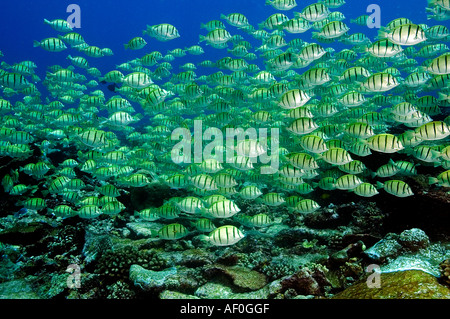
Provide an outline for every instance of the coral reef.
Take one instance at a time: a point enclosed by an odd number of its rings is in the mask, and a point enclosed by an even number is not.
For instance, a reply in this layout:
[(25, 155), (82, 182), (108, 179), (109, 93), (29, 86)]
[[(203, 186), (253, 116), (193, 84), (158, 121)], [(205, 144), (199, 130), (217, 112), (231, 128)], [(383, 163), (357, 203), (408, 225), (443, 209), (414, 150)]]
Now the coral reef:
[(449, 286), (450, 286), (450, 259), (446, 259), (439, 265), (440, 269), (441, 279), (441, 281)]
[[(447, 293), (430, 278), (439, 278), (440, 283), (450, 285), (450, 274), (448, 241), (435, 241), (443, 236), (414, 226), (405, 228), (398, 232), (385, 231), (393, 228), (377, 202), (362, 201), (357, 203), (347, 203), (332, 205), (305, 216), (296, 215), (286, 208), (274, 207), (248, 202), (246, 214), (268, 213), (284, 221), (264, 228), (246, 228), (246, 239), (230, 247), (215, 247), (199, 240), (199, 233), (192, 233), (180, 240), (162, 240), (155, 235), (164, 222), (147, 222), (126, 214), (111, 218), (84, 220), (79, 218), (63, 219), (29, 212), (16, 218), (11, 215), (0, 217), (0, 292), (7, 298), (20, 298), (17, 291), (23, 291), (24, 297), (52, 299), (60, 298), (79, 299), (101, 298), (106, 299), (137, 299), (142, 298), (185, 299), (254, 299), (339, 298), (375, 298), (399, 296), (409, 298), (417, 298), (413, 285), (421, 280), (425, 284), (427, 297), (436, 298), (447, 298)], [(374, 264), (378, 265), (382, 281), (390, 291), (378, 292), (361, 290), (369, 272), (367, 267)], [(79, 267), (79, 288), (73, 289), (68, 284), (70, 264)], [(400, 293), (402, 281), (413, 280), (407, 292)], [(430, 275), (410, 275), (411, 269)], [(188, 218), (180, 217), (181, 222), (189, 222)], [(431, 287), (438, 289), (432, 294)]]
[(450, 289), (440, 284), (436, 277), (419, 270), (409, 270), (390, 273), (384, 273), (380, 274), (380, 287), (374, 287), (367, 284), (367, 278), (358, 283), (351, 286), (333, 296), (333, 299), (450, 299)]

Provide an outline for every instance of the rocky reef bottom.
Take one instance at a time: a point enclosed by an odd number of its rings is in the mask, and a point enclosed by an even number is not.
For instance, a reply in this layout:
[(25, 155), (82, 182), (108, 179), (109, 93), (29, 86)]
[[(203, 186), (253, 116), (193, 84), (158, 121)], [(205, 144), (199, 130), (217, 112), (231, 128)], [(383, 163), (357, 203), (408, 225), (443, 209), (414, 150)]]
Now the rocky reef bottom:
[[(343, 196), (333, 204), (305, 216), (296, 216), (283, 207), (270, 208), (270, 212), (284, 221), (259, 229), (247, 229), (247, 236), (235, 245), (224, 247), (212, 246), (198, 239), (197, 233), (177, 240), (163, 240), (152, 235), (163, 223), (142, 221), (131, 215), (105, 216), (87, 220), (77, 217), (60, 220), (52, 216), (30, 211), (20, 216), (4, 213), (0, 219), (0, 298), (5, 299), (264, 299), (450, 299), (450, 283), (449, 196), (441, 189), (418, 193), (414, 198), (406, 200), (387, 196), (383, 200), (350, 202)], [(266, 205), (240, 203), (246, 212), (268, 211)]]

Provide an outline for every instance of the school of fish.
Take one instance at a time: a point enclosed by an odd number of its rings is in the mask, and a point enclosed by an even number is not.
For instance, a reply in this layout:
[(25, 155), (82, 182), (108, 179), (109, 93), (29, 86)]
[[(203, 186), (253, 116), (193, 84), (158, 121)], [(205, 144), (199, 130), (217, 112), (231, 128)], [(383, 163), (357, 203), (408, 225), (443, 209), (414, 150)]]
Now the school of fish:
[[(145, 49), (148, 41), (172, 41), (183, 35), (172, 24), (147, 25), (141, 36), (131, 37), (123, 50), (140, 50), (141, 58), (122, 62), (104, 75), (95, 66), (99, 58), (113, 55), (112, 49), (91, 45), (63, 19), (43, 20), (49, 27), (49, 38), (34, 42), (34, 47), (51, 52), (67, 52), (67, 66), (48, 65), (45, 79), (40, 79), (35, 73), (37, 66), (33, 61), (19, 61), (11, 65), (2, 61), (0, 71), (1, 98), (0, 155), (22, 165), (1, 177), (4, 191), (16, 200), (19, 207), (63, 218), (79, 217), (85, 219), (129, 213), (146, 222), (165, 223), (156, 236), (165, 240), (175, 240), (194, 233), (215, 246), (233, 245), (244, 238), (247, 230), (266, 227), (278, 221), (268, 213), (248, 214), (238, 206), (243, 201), (274, 207), (286, 204), (292, 214), (306, 214), (319, 210), (324, 204), (307, 197), (316, 190), (353, 192), (356, 199), (374, 197), (382, 191), (397, 197), (415, 196), (403, 177), (417, 174), (417, 165), (432, 165), (436, 173), (428, 179), (433, 187), (450, 187), (450, 55), (448, 45), (450, 32), (444, 21), (450, 19), (450, 0), (429, 0), (427, 7), (429, 24), (419, 24), (401, 16), (380, 28), (376, 39), (370, 39), (363, 33), (351, 33), (352, 24), (366, 26), (370, 17), (366, 14), (350, 21), (338, 9), (346, 5), (344, 0), (325, 0), (300, 8), (295, 0), (266, 0), (275, 13), (253, 24), (241, 13), (224, 14), (201, 25), (198, 43), (186, 48), (177, 48), (164, 53)], [(172, 134), (178, 127), (194, 132), (196, 123), (201, 123), (200, 138), (209, 128), (216, 128), (225, 134), (227, 129), (269, 128), (277, 130), (279, 135), (228, 142), (223, 135), (215, 148), (197, 162), (175, 147), (179, 141)], [(185, 191), (185, 197), (173, 197), (161, 206), (135, 211), (118, 200), (132, 189), (161, 184)], [(205, 54), (205, 45), (224, 53), (222, 59), (183, 64), (178, 71), (170, 63), (183, 56)], [(379, 153), (402, 153), (405, 160), (380, 163), (375, 171), (369, 170), (363, 161)], [(262, 155), (279, 160), (279, 166), (274, 168), (257, 160)], [(107, 99), (100, 83), (113, 85), (114, 95)], [(51, 153), (66, 154), (62, 161), (53, 163)], [(337, 52), (333, 47), (336, 42), (347, 47)], [(39, 92), (36, 83), (43, 84), (48, 92)], [(223, 154), (231, 149), (232, 154), (225, 162)], [(25, 174), (34, 181), (23, 184)], [(199, 151), (204, 154), (210, 138)], [(312, 42), (304, 41), (308, 32)], [(286, 42), (287, 34), (295, 38)]]

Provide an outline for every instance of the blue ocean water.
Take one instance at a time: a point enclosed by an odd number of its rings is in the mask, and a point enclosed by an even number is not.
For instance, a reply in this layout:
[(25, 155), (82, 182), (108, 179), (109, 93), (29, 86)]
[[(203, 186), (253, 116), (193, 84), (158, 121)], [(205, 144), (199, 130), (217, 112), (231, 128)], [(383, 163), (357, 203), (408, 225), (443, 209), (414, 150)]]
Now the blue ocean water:
[[(40, 48), (33, 48), (33, 41), (54, 36), (58, 33), (43, 23), (43, 19), (66, 19), (71, 13), (65, 11), (70, 4), (78, 4), (81, 10), (81, 28), (74, 30), (83, 35), (88, 44), (112, 49), (115, 55), (92, 60), (93, 65), (105, 73), (113, 69), (119, 64), (142, 56), (146, 53), (157, 50), (164, 54), (169, 50), (198, 44), (200, 35), (206, 35), (206, 30), (200, 28), (201, 24), (214, 19), (220, 19), (220, 15), (237, 12), (245, 15), (251, 24), (257, 28), (257, 25), (276, 12), (282, 12), (292, 19), (295, 12), (316, 1), (298, 1), (298, 6), (291, 11), (279, 11), (264, 3), (264, 0), (190, 0), (112, 1), (101, 0), (95, 1), (82, 0), (78, 1), (40, 0), (36, 1), (5, 1), (0, 12), (0, 28), (1, 40), (0, 49), (4, 54), (3, 60), (9, 64), (24, 60), (33, 60), (38, 66), (37, 75), (44, 77), (47, 66), (55, 64), (66, 66), (70, 64), (66, 57), (75, 50), (67, 50), (57, 53), (50, 53)], [(350, 34), (361, 32), (373, 39), (379, 30), (353, 24), (348, 24), (350, 20), (367, 13), (367, 7), (372, 4), (377, 4), (380, 8), (381, 26), (396, 18), (407, 17), (417, 24), (430, 22), (426, 16), (426, 1), (402, 1), (347, 0), (346, 4), (339, 8), (330, 10), (342, 12), (346, 18), (345, 22), (350, 26)], [(145, 36), (148, 44), (144, 49), (135, 51), (125, 50), (123, 45), (136, 36), (141, 36), (147, 25), (154, 25), (162, 23), (171, 23), (179, 30), (181, 37), (167, 42), (163, 42)], [(206, 53), (199, 56), (188, 55), (173, 61), (174, 68), (189, 61), (195, 63), (207, 59), (214, 61), (227, 55), (226, 51), (202, 45)], [(311, 30), (305, 33), (295, 35), (287, 34), (286, 39), (288, 41), (296, 37), (311, 41)], [(335, 42), (326, 46), (338, 49), (349, 46), (343, 46)], [(255, 47), (261, 45), (254, 41)], [(228, 30), (234, 30), (229, 25)], [(443, 25), (449, 22), (443, 21)]]

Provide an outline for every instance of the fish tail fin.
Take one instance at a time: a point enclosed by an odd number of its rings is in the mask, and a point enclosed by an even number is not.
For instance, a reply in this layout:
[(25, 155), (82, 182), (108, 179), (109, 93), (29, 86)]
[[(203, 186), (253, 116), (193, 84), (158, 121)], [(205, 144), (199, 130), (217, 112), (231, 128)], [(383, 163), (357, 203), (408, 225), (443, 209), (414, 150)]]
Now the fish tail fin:
[(384, 184), (379, 181), (377, 181), (376, 186), (377, 189), (381, 189), (384, 188)]
[(223, 14), (221, 14), (220, 17), (222, 19), (227, 19), (227, 17)]
[(36, 185), (33, 185), (30, 189), (30, 193), (32, 194), (36, 193), (39, 189), (40, 188)]
[(391, 158), (390, 158), (388, 163), (392, 165), (396, 166), (396, 165), (395, 161)]
[(153, 229), (150, 230), (151, 238), (158, 238), (159, 236), (158, 231)]
[(128, 44), (124, 44), (125, 51), (126, 50), (128, 49)]
[(403, 134), (405, 134), (405, 138), (410, 139), (412, 139), (416, 137), (416, 135), (415, 131), (411, 130), (407, 131)]
[(40, 46), (40, 42), (35, 40), (33, 43), (33, 47), (39, 47)]
[(205, 235), (206, 234), (202, 234), (197, 237), (200, 241), (205, 242), (209, 242), (210, 240), (209, 236)]
[(199, 38), (199, 42), (202, 42), (206, 40), (206, 37), (202, 35), (200, 35)]
[(437, 150), (432, 149), (430, 150), (433, 158), (437, 158), (441, 157), (441, 152)]
[(44, 24), (50, 24), (52, 23), (48, 20), (44, 18)]
[(429, 177), (428, 179), (428, 183), (431, 185), (438, 183), (438, 179), (435, 177)]
[(270, 5), (273, 3), (269, 0), (266, 0), (265, 3), (265, 5)]
[(387, 28), (382, 27), (378, 30), (378, 34), (377, 38), (380, 39), (387, 38), (388, 33), (386, 29)]

